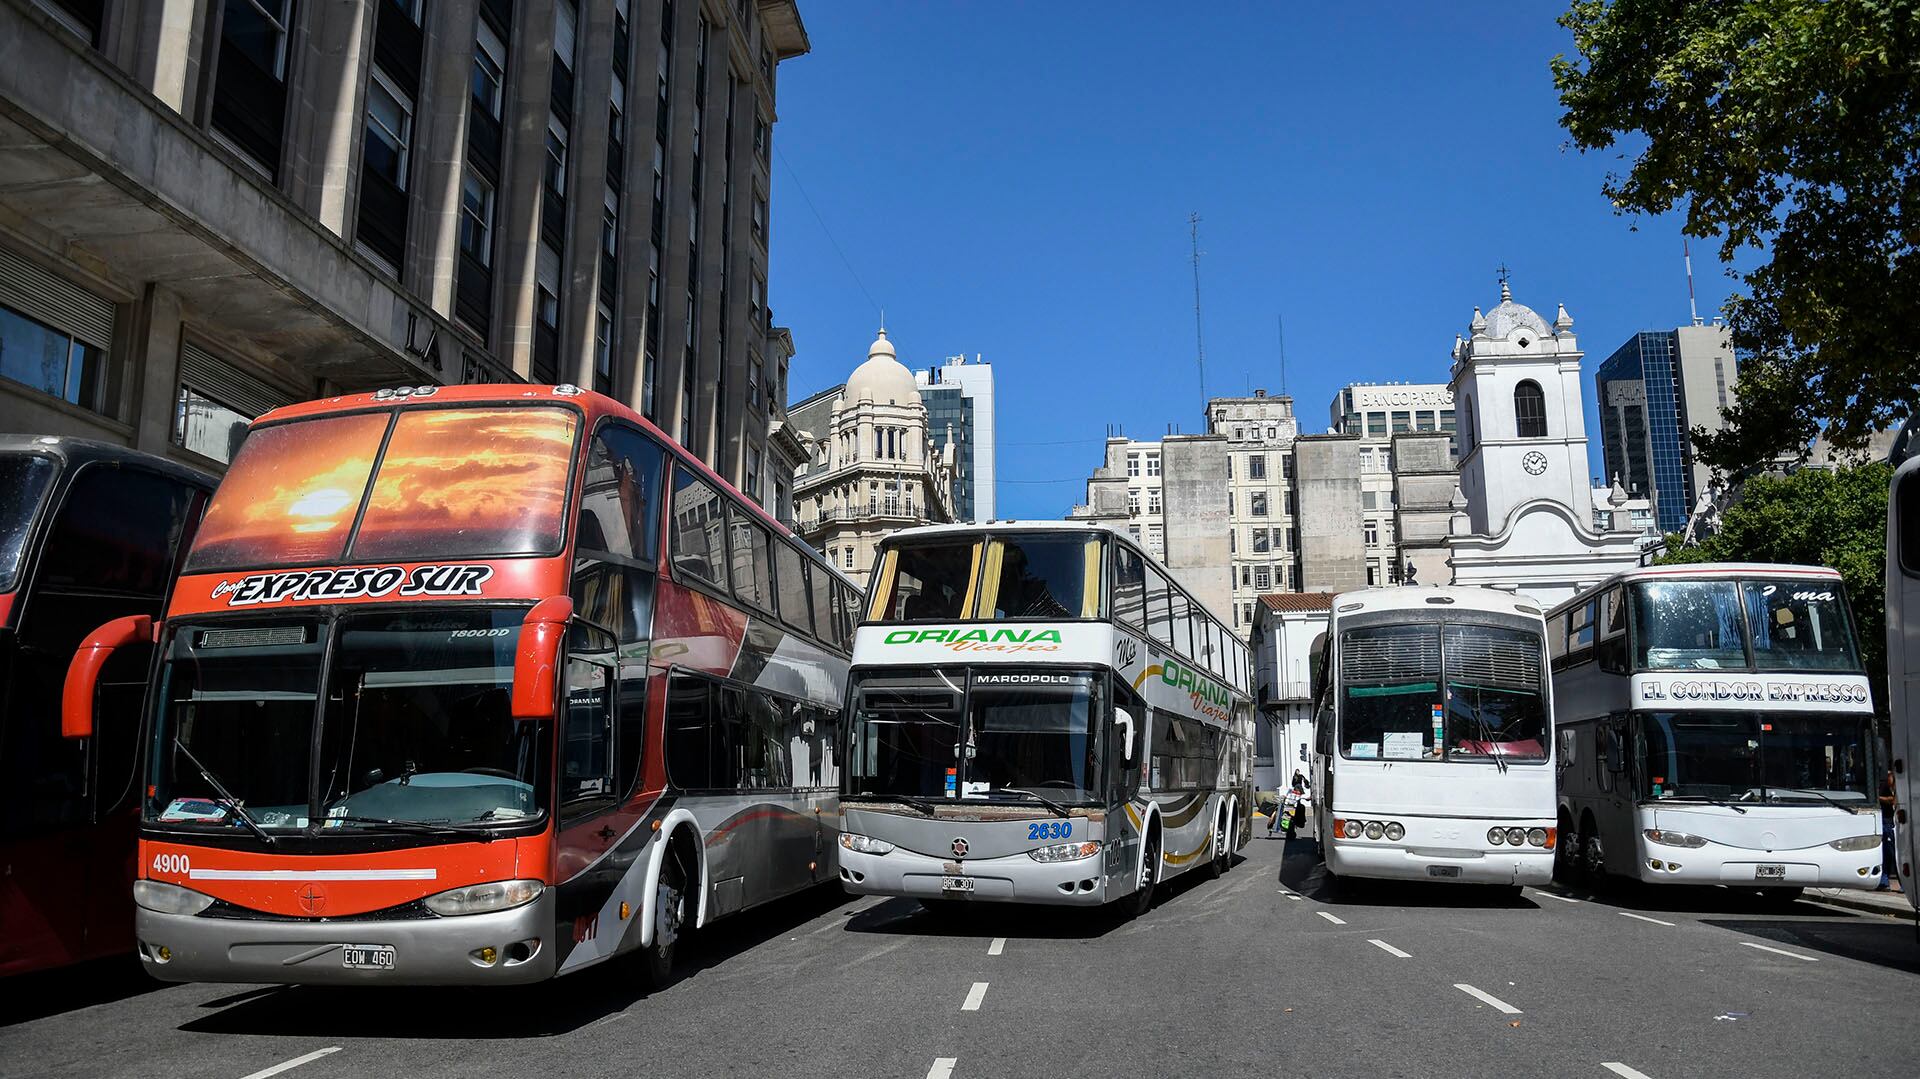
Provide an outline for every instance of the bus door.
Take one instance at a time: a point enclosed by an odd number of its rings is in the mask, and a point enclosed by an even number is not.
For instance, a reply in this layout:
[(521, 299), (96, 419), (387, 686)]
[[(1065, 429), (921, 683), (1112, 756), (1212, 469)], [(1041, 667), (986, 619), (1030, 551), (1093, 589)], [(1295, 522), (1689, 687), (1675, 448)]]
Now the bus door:
[(1887, 660), (1891, 718), (1890, 767), (1874, 777), (1876, 794), (1890, 776), (1895, 802), (1895, 864), (1886, 868), (1890, 878), (1897, 872), (1910, 901), (1920, 907), (1920, 778), (1920, 679), (1920, 455), (1901, 463), (1894, 477), (1889, 504), (1889, 525), (1886, 584)]
[(617, 842), (614, 739), (617, 715), (616, 650), (612, 634), (576, 618), (569, 634), (569, 652), (563, 670), (561, 720), (558, 731), (560, 778), (556, 795), (558, 824), (555, 848), (555, 881), (566, 886), (556, 910), (564, 930), (569, 922), (575, 943), (591, 938), (600, 929), (591, 922), (621, 875), (605, 856)]
[(1129, 814), (1141, 812), (1135, 803), (1139, 797), (1144, 764), (1148, 757), (1147, 741), (1151, 727), (1150, 711), (1144, 700), (1129, 687), (1122, 677), (1112, 678), (1114, 710), (1108, 724), (1108, 746), (1105, 758), (1107, 819), (1105, 872), (1110, 887), (1134, 881), (1140, 834)]

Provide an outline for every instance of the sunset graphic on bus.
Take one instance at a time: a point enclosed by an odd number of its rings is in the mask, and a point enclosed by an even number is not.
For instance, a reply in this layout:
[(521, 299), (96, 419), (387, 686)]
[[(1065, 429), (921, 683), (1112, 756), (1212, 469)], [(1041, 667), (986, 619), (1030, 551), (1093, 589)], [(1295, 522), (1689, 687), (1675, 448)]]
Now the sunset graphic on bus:
[[(559, 545), (577, 418), (568, 410), (537, 407), (460, 408), (403, 411), (387, 437), (390, 412), (370, 413), (307, 420), (266, 427), (250, 435), (214, 499), (189, 559), (187, 571), (306, 563), (450, 558), (554, 552)], [(351, 553), (345, 549), (364, 501), (365, 509)]]

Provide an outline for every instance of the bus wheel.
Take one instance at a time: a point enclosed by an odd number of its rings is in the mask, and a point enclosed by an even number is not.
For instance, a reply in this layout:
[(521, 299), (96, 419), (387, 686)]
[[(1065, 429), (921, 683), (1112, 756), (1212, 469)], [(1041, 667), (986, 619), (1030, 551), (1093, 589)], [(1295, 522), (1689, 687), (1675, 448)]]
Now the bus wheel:
[(1218, 879), (1225, 873), (1230, 855), (1230, 838), (1226, 816), (1224, 812), (1216, 825), (1212, 839), (1213, 848), (1207, 871), (1208, 879)]
[(1151, 908), (1160, 859), (1160, 843), (1158, 832), (1150, 832), (1143, 842), (1143, 849), (1138, 882), (1134, 892), (1121, 900), (1123, 913), (1130, 918), (1144, 915)]
[(666, 985), (671, 975), (677, 943), (687, 924), (688, 901), (685, 870), (676, 851), (670, 848), (663, 862), (655, 893), (655, 917), (652, 943), (641, 950), (649, 984), (657, 988)]
[(1596, 825), (1592, 818), (1585, 818), (1581, 830), (1580, 867), (1589, 887), (1596, 886), (1606, 880), (1607, 868), (1604, 847)]
[(1572, 829), (1570, 822), (1563, 819), (1560, 823), (1558, 838), (1554, 852), (1553, 878), (1565, 886), (1577, 883), (1580, 873), (1579, 856), (1583, 849), (1580, 834)]

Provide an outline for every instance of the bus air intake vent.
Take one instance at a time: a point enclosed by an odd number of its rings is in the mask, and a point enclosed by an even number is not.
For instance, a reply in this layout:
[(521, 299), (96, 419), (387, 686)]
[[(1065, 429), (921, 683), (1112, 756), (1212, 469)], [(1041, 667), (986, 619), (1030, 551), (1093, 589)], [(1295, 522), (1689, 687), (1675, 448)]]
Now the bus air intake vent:
[(1467, 628), (1450, 627), (1445, 634), (1449, 665), (1449, 677), (1453, 680), (1492, 687), (1538, 692), (1541, 684), (1541, 672), (1537, 638), (1528, 637), (1517, 638), (1490, 637)]
[(1357, 632), (1349, 635), (1342, 643), (1342, 664), (1344, 681), (1353, 685), (1361, 685), (1434, 679), (1441, 668), (1437, 635), (1429, 631), (1420, 633), (1369, 634)]

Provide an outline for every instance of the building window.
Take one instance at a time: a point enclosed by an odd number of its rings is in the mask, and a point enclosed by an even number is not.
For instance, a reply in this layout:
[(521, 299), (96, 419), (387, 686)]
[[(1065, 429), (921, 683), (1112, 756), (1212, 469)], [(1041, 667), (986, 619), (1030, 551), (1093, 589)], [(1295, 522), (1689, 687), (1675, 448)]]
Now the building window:
[(1266, 592), (1271, 588), (1271, 569), (1267, 566), (1255, 567), (1254, 576), (1254, 587), (1257, 591)]
[(469, 169), (463, 179), (459, 240), (462, 251), (482, 266), (490, 266), (495, 193), (492, 185)]
[(1142, 530), (1140, 525), (1136, 524), (1129, 524), (1129, 536), (1137, 543), (1141, 538), (1141, 534)]
[(407, 188), (412, 103), (376, 67), (369, 82), (364, 161), (367, 170), (384, 178), (402, 192)]
[(750, 355), (747, 375), (746, 394), (748, 406), (756, 411), (762, 408), (761, 395), (761, 387), (764, 376), (763, 363), (759, 357)]
[(1371, 412), (1366, 414), (1366, 435), (1370, 437), (1384, 437), (1387, 433), (1387, 415), (1383, 412)]
[(1379, 585), (1379, 569), (1377, 565), (1369, 563), (1366, 570), (1367, 584), (1370, 587)]
[(1147, 511), (1150, 515), (1161, 513), (1161, 504), (1160, 493), (1156, 490), (1148, 491)]
[(506, 53), (505, 45), (483, 19), (478, 24), (471, 80), (471, 93), (476, 106), (487, 115), (497, 120), (501, 117)]
[(1250, 516), (1259, 517), (1268, 517), (1268, 497), (1266, 492), (1252, 492), (1249, 497), (1249, 510)]
[(555, 117), (550, 116), (546, 141), (546, 160), (544, 168), (545, 184), (549, 192), (557, 196), (564, 196), (566, 175), (568, 129)]
[(602, 252), (610, 259), (617, 256), (618, 244), (618, 230), (619, 196), (609, 187), (604, 195), (601, 241)]
[(1232, 441), (1245, 441), (1245, 428), (1242, 426), (1236, 426), (1233, 430)]
[(1161, 459), (1159, 453), (1151, 452), (1146, 455), (1145, 465), (1147, 477), (1157, 477), (1161, 475)]
[(1255, 528), (1250, 530), (1251, 548), (1253, 553), (1267, 553), (1270, 549), (1270, 531), (1264, 528)]
[(1128, 495), (1127, 504), (1127, 512), (1130, 517), (1138, 516), (1140, 512), (1141, 501), (1138, 491), (1130, 491)]
[(1369, 521), (1363, 525), (1363, 542), (1368, 547), (1375, 547), (1379, 545), (1379, 532), (1377, 523)]
[(746, 451), (746, 460), (744, 480), (745, 493), (756, 500), (761, 497), (760, 477), (761, 471), (761, 455), (758, 449), (749, 446)]
[(106, 350), (0, 305), (0, 376), (92, 411), (105, 413)]
[(1514, 402), (1517, 436), (1524, 438), (1540, 438), (1547, 436), (1547, 422), (1543, 391), (1537, 383), (1531, 380), (1524, 380), (1514, 390)]
[(612, 335), (613, 311), (604, 303), (597, 306), (594, 353), (595, 388), (601, 392), (610, 392), (612, 388)]
[(1248, 478), (1253, 479), (1264, 479), (1266, 475), (1266, 458), (1264, 454), (1254, 454), (1249, 456), (1247, 460), (1248, 468)]
[(1127, 475), (1130, 477), (1137, 477), (1141, 474), (1140, 465), (1140, 454), (1129, 454), (1127, 458)]
[(174, 444), (215, 461), (230, 463), (251, 420), (251, 416), (203, 394), (182, 382), (179, 387), (173, 436)]

